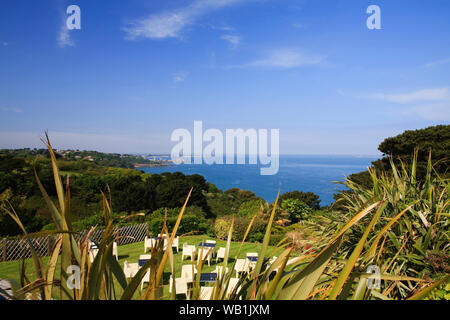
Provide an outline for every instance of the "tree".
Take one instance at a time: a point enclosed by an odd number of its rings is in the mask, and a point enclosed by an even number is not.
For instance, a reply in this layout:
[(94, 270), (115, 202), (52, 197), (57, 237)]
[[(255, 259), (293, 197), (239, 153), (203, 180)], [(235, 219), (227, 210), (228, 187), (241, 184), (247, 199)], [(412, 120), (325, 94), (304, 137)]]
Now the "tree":
[(319, 196), (311, 192), (303, 192), (295, 190), (295, 191), (283, 193), (280, 197), (280, 202), (281, 204), (284, 200), (291, 199), (295, 199), (299, 200), (303, 202), (312, 209), (316, 210), (320, 209), (320, 201)]
[(289, 215), (289, 219), (293, 223), (295, 223), (301, 220), (304, 220), (308, 218), (308, 217), (313, 211), (309, 206), (302, 201), (298, 199), (294, 199), (290, 198), (292, 199), (285, 199), (281, 204), (281, 211), (287, 212)]
[[(448, 172), (450, 157), (450, 125), (438, 125), (423, 129), (406, 131), (399, 135), (387, 138), (380, 144), (378, 148), (383, 154), (383, 158), (376, 161), (372, 162), (372, 167), (377, 173), (384, 172), (388, 174), (392, 173), (390, 161), (392, 160), (397, 167), (401, 167), (400, 160), (407, 167), (410, 163), (416, 149), (417, 151), (417, 161), (416, 178), (419, 183), (424, 180), (427, 170), (428, 157), (430, 156), (430, 150), (434, 170), (432, 174), (436, 173), (443, 177), (450, 177)], [(365, 171), (348, 176), (348, 179), (366, 188), (373, 188), (373, 183), (368, 171)], [(347, 203), (343, 199), (343, 193), (350, 193), (353, 191), (345, 190), (333, 196), (335, 200), (342, 199), (339, 203), (334, 203), (333, 208), (337, 210), (345, 209)]]

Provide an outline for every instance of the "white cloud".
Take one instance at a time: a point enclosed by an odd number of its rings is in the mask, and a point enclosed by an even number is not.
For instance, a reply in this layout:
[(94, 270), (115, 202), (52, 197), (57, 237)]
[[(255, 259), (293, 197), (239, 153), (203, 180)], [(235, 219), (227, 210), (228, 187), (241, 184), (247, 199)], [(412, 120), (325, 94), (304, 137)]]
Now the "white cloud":
[(224, 35), (220, 38), (226, 41), (232, 45), (230, 46), (234, 49), (238, 47), (240, 43), (241, 39), (239, 36), (233, 35)]
[(374, 98), (390, 102), (399, 103), (417, 103), (427, 101), (437, 101), (446, 99), (450, 99), (450, 93), (448, 88), (438, 88), (436, 89), (426, 89), (405, 93), (392, 94), (378, 93), (371, 95), (372, 98)]
[(430, 62), (424, 65), (423, 66), (423, 67), (428, 68), (430, 68), (436, 66), (445, 64), (450, 63), (450, 58), (446, 58), (448, 59), (443, 59)]
[(173, 82), (175, 83), (184, 82), (187, 76), (187, 73), (181, 72), (174, 74), (173, 77)]
[(281, 49), (270, 52), (264, 59), (256, 60), (243, 66), (246, 67), (253, 67), (294, 68), (308, 66), (313, 65), (317, 65), (323, 61), (322, 57), (311, 56), (297, 50), (287, 49)]
[(435, 88), (433, 89), (425, 89), (403, 93), (388, 94), (384, 93), (378, 93), (367, 96), (366, 97), (385, 101), (398, 104), (407, 105), (407, 106), (394, 110), (394, 112), (403, 116), (417, 116), (424, 120), (437, 121), (450, 121), (450, 90), (447, 88)]
[(151, 39), (180, 38), (182, 30), (186, 27), (193, 24), (198, 18), (212, 11), (219, 9), (248, 0), (195, 0), (189, 5), (185, 7), (159, 13), (152, 14), (146, 18), (135, 20), (122, 29), (127, 33), (126, 40), (135, 40), (144, 38)]

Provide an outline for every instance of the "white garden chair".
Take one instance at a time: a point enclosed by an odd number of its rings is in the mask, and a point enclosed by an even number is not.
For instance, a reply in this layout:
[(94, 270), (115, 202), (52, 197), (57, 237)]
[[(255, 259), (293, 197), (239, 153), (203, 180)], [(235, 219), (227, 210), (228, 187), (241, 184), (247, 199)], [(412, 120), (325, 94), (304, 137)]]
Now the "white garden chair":
[[(184, 294), (186, 295), (186, 299), (189, 299), (189, 295), (187, 282), (186, 279), (181, 277), (182, 278), (176, 278), (175, 281), (175, 294)], [(173, 279), (171, 274), (169, 282), (169, 293), (172, 293)]]
[(178, 254), (179, 250), (179, 236), (178, 236), (173, 240), (172, 244), (172, 248), (176, 248)]
[(254, 252), (250, 252), (246, 254), (246, 259), (250, 261), (250, 267), (253, 268), (255, 267), (257, 262), (253, 260), (249, 260), (249, 258), (258, 258), (258, 253)]
[(197, 269), (191, 264), (189, 265), (182, 265), (181, 278), (185, 280), (187, 282), (193, 282), (194, 276), (197, 272)]
[(128, 263), (126, 260), (124, 263), (124, 272), (126, 279), (134, 277), (134, 275), (138, 272), (139, 268), (138, 263)]
[(216, 261), (217, 264), (218, 259), (225, 259), (225, 256), (226, 248), (225, 248), (222, 247), (217, 250)]
[(88, 242), (88, 251), (91, 264), (92, 262), (93, 264), (94, 259), (99, 251), (97, 245), (93, 242), (90, 239)]
[(195, 249), (196, 249), (195, 245), (190, 245), (186, 243), (183, 244), (182, 257), (182, 261), (183, 261), (185, 256), (187, 256), (191, 258), (191, 261), (195, 260), (194, 259), (195, 253)]
[(198, 249), (198, 260), (203, 259), (201, 260), (206, 261), (208, 262), (208, 266), (210, 266), (212, 255), (212, 250), (214, 249), (207, 247), (203, 247)]
[(246, 258), (244, 259), (237, 259), (235, 265), (234, 269), (236, 272), (236, 276), (239, 277), (239, 273), (243, 273), (241, 272), (248, 273), (250, 270), (250, 261)]
[[(167, 248), (168, 243), (168, 239), (167, 237), (163, 237), (164, 242), (163, 245), (163, 250), (165, 251)], [(159, 240), (151, 239), (152, 245), (152, 246), (156, 246), (156, 241), (157, 241)]]
[(117, 261), (118, 259), (118, 249), (117, 242), (113, 242), (113, 248), (112, 252), (113, 256), (117, 257), (116, 258)]
[[(223, 270), (223, 266), (216, 266), (215, 271), (214, 269), (213, 273), (216, 273), (218, 278), (219, 278), (219, 280), (222, 275)], [(225, 270), (225, 275), (228, 274), (229, 270), (228, 266)]]
[(148, 249), (152, 247), (152, 239), (147, 237), (147, 235), (144, 240), (144, 253), (146, 253)]
[[(228, 297), (230, 297), (231, 294), (238, 284), (239, 282), (239, 278), (231, 278), (229, 282), (229, 283), (226, 295)], [(239, 292), (240, 287), (239, 286), (236, 290), (236, 293)]]

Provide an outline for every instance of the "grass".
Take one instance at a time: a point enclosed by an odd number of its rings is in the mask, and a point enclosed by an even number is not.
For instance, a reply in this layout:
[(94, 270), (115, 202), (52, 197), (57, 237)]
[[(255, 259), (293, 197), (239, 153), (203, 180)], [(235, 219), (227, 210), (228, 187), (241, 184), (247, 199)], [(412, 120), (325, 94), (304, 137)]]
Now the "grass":
[[(194, 236), (188, 236), (180, 237), (179, 244), (179, 253), (174, 248), (174, 257), (176, 277), (181, 277), (182, 264), (183, 265), (192, 263), (189, 257), (185, 257), (184, 261), (181, 261), (183, 243), (187, 243), (191, 245), (196, 245), (205, 240), (210, 240), (214, 239), (206, 235), (198, 235)], [(123, 268), (125, 260), (131, 263), (136, 263), (140, 255), (144, 254), (144, 242), (138, 242), (130, 244), (124, 245), (118, 247), (118, 257), (120, 266)], [(20, 281), (20, 268), (22, 260), (0, 262), (0, 279), (12, 279), (18, 282)], [(245, 258), (247, 252), (260, 252), (262, 244), (258, 243), (244, 243), (238, 258)], [(169, 298), (169, 293), (168, 288), (170, 273), (170, 265), (167, 264), (164, 271), (163, 280), (164, 289), (163, 294), (163, 298)], [(228, 265), (230, 272), (241, 242), (232, 242), (230, 249), (230, 257), (228, 261)], [(33, 279), (37, 277), (33, 265), (32, 259), (26, 259), (25, 264), (26, 274), (28, 278)], [(211, 267), (206, 262), (202, 268), (202, 273), (212, 272), (218, 266), (222, 266), (223, 262), (220, 258), (216, 265), (215, 259), (211, 259)], [(226, 247), (226, 241), (215, 239), (217, 241), (216, 250), (220, 247)], [(58, 258), (56, 277), (59, 278), (59, 273), (60, 261)], [(48, 264), (49, 257), (43, 257), (43, 263)], [(116, 282), (115, 285), (119, 293), (122, 290)], [(269, 247), (269, 255), (274, 247)], [(136, 299), (140, 296), (139, 292), (136, 292)], [(54, 290), (56, 295), (58, 290)], [(182, 298), (184, 296), (177, 296)]]

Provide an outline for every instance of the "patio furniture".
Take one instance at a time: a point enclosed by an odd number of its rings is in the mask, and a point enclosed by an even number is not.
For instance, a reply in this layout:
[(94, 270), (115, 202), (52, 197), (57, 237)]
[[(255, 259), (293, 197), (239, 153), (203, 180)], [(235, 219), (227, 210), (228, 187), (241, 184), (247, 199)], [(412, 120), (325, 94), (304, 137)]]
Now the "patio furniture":
[(134, 277), (134, 275), (138, 272), (139, 268), (139, 267), (138, 263), (128, 263), (125, 259), (124, 266), (124, 272), (126, 279)]
[(197, 269), (191, 264), (189, 265), (184, 265), (182, 266), (181, 277), (182, 278), (186, 280), (186, 282), (192, 282), (195, 274), (197, 273)]
[(249, 252), (251, 253), (247, 253), (246, 256), (247, 259), (253, 262), (256, 262), (258, 258), (258, 253), (254, 252)]
[(143, 266), (147, 261), (151, 259), (151, 254), (143, 254), (145, 255), (140, 255), (138, 262), (139, 268)]
[(236, 287), (235, 293), (239, 292), (240, 288), (240, 285), (238, 288), (236, 288), (240, 279), (238, 278), (231, 278), (229, 282), (229, 284), (227, 290), (226, 296), (228, 297), (232, 294)]
[[(215, 270), (212, 272), (217, 274), (219, 278), (222, 276), (223, 270), (223, 266), (216, 266)], [(228, 274), (229, 270), (228, 266), (225, 270), (225, 275)]]
[[(187, 282), (185, 278), (181, 277), (182, 278), (175, 278), (175, 294), (184, 294), (186, 295), (186, 299), (189, 299), (189, 294)], [(172, 293), (173, 282), (173, 278), (171, 274), (169, 282), (169, 293)]]
[(202, 260), (205, 261), (205, 259), (208, 263), (208, 266), (210, 266), (212, 255), (212, 253), (213, 247), (209, 246), (203, 246), (198, 249), (198, 261)]
[(168, 238), (164, 236), (162, 238), (160, 237), (155, 237), (151, 239), (151, 243), (153, 247), (155, 247), (158, 240), (163, 240), (163, 250), (165, 251), (167, 248), (168, 242)]
[(225, 256), (226, 248), (221, 247), (221, 248), (218, 249), (216, 256), (216, 264), (218, 260), (219, 259), (225, 259)]
[(113, 248), (112, 253), (114, 257), (115, 255), (117, 261), (118, 259), (118, 253), (117, 242), (114, 241), (113, 244)]
[(191, 258), (191, 262), (192, 261), (194, 260), (195, 252), (196, 248), (195, 245), (190, 245), (186, 243), (183, 243), (182, 260), (183, 261), (185, 256), (187, 256)]
[(168, 242), (168, 238), (164, 235), (163, 237), (157, 237), (149, 238), (146, 236), (144, 240), (144, 253), (146, 253), (148, 249), (152, 249), (151, 248), (156, 246), (156, 241), (164, 239), (163, 249), (166, 250)]
[(148, 249), (152, 247), (152, 245), (151, 238), (149, 238), (146, 236), (144, 240), (144, 253), (146, 253)]
[(178, 254), (179, 250), (179, 236), (178, 236), (173, 240), (172, 244), (172, 248), (176, 248)]
[(98, 251), (98, 246), (93, 242), (89, 240), (88, 245), (89, 250), (89, 254), (90, 262), (93, 263), (94, 259), (96, 256), (99, 250)]
[[(213, 272), (211, 273), (201, 273), (200, 276), (199, 282), (215, 282), (218, 276), (218, 274)], [(194, 282), (197, 281), (198, 272), (194, 274), (194, 278), (193, 280)]]
[(248, 273), (250, 270), (250, 261), (247, 259), (237, 259), (236, 262), (234, 270), (236, 271), (236, 276), (239, 277), (239, 273), (244, 272), (244, 273)]

